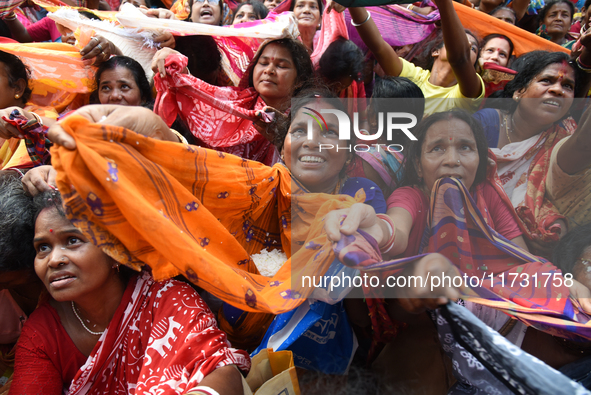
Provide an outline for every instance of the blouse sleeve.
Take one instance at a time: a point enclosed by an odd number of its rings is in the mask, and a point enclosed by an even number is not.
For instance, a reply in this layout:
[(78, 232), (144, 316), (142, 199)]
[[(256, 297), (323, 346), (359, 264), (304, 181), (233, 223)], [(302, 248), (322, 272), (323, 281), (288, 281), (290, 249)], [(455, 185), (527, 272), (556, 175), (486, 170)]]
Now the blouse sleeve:
[(62, 376), (48, 356), (42, 342), (38, 341), (39, 333), (32, 329), (30, 325), (24, 325), (21, 335), (17, 344), (13, 380), (11, 385), (9, 394), (28, 395), (38, 394), (41, 395), (58, 395), (62, 394), (63, 388)]
[(473, 114), (473, 117), (480, 122), (484, 130), (485, 134), (488, 144), (489, 148), (494, 148), (498, 147), (499, 133), (500, 126), (499, 115), (496, 109), (487, 108), (479, 111)]
[(483, 195), (491, 217), (494, 223), (494, 227), (497, 232), (509, 240), (511, 240), (522, 235), (522, 232), (515, 218), (515, 215), (507, 205), (503, 201), (495, 189), (488, 183), (486, 183), (483, 190)]
[[(154, 318), (150, 337), (151, 341), (145, 353), (145, 358), (153, 362), (148, 365), (164, 367), (164, 371), (181, 369), (184, 373), (183, 385), (175, 384), (177, 392), (182, 392), (198, 385), (208, 374), (221, 367), (229, 365), (235, 365), (242, 371), (248, 372), (250, 368), (250, 356), (244, 351), (231, 348), (225, 333), (218, 328), (215, 317), (201, 298), (193, 289), (186, 284), (174, 280), (166, 281), (158, 293), (162, 296), (157, 300), (153, 313)], [(137, 384), (136, 393), (151, 392), (156, 392), (152, 382), (141, 382), (141, 376), (151, 376), (152, 372), (140, 372), (140, 380)], [(158, 386), (159, 390), (166, 392), (171, 383), (165, 379), (166, 374), (159, 374), (162, 379)], [(168, 327), (168, 333), (163, 332), (162, 327)], [(165, 350), (174, 350), (174, 353), (169, 353)]]

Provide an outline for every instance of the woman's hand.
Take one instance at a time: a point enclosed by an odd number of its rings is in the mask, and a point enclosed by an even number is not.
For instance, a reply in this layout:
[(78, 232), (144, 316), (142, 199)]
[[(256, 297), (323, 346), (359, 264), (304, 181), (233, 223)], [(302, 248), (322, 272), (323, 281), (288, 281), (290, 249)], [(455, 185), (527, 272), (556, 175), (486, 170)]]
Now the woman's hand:
[(176, 15), (171, 11), (167, 9), (160, 8), (156, 9), (150, 9), (144, 6), (142, 6), (138, 9), (142, 12), (147, 16), (152, 18), (161, 19), (177, 20)]
[(55, 189), (56, 185), (56, 179), (57, 171), (51, 166), (45, 165), (43, 166), (34, 167), (25, 174), (22, 180), (23, 189), (30, 195), (34, 196), (45, 191)]
[(96, 66), (110, 59), (111, 55), (118, 54), (118, 50), (110, 41), (103, 37), (98, 35), (94, 35), (91, 39), (87, 45), (80, 51), (80, 53), (84, 62), (89, 65), (91, 64)]
[(411, 313), (418, 313), (422, 312), (426, 309), (434, 309), (441, 305), (457, 300), (460, 296), (459, 290), (453, 286), (453, 281), (449, 282), (441, 280), (444, 276), (452, 279), (460, 274), (456, 267), (445, 257), (438, 253), (432, 253), (414, 262), (400, 274), (408, 279), (412, 276), (420, 277), (420, 281), (410, 282), (413, 286), (397, 289), (399, 295), (398, 302), (402, 308)]
[[(151, 66), (154, 73), (159, 73), (162, 78), (166, 77), (165, 62), (167, 57), (172, 54), (180, 54), (179, 52), (174, 50), (170, 48), (163, 48), (157, 52), (154, 56)], [(188, 74), (187, 68), (183, 69), (183, 73)]]
[(332, 10), (334, 9), (336, 13), (341, 13), (347, 8), (333, 0), (327, 0), (326, 5), (326, 11), (324, 12), (328, 13)]
[(170, 32), (166, 31), (162, 32), (160, 32), (153, 37), (153, 40), (155, 44), (156, 44), (158, 48), (171, 48), (171, 49), (175, 48), (176, 42), (174, 37)]
[[(76, 110), (73, 114), (79, 115), (89, 120), (94, 123), (123, 127), (150, 138), (166, 141), (179, 142), (177, 137), (160, 117), (148, 109), (140, 107), (136, 107), (112, 105), (89, 105)], [(48, 138), (54, 143), (68, 149), (73, 150), (77, 147), (74, 138), (65, 131), (61, 126), (61, 121), (49, 128), (48, 134)]]
[[(266, 106), (261, 110), (255, 113), (259, 120), (253, 121), (253, 125), (258, 132), (262, 135), (270, 142), (279, 147), (281, 142), (276, 141), (277, 137), (275, 133), (272, 133), (276, 130), (271, 125), (283, 124), (287, 120), (287, 116), (285, 114), (271, 106)], [(264, 120), (270, 116), (271, 116), (273, 120), (270, 124)]]
[(334, 242), (340, 241), (341, 233), (347, 235), (351, 235), (359, 229), (364, 231), (372, 236), (380, 246), (384, 238), (384, 232), (379, 223), (384, 221), (378, 219), (374, 210), (371, 206), (361, 203), (357, 203), (346, 209), (336, 210), (329, 213), (325, 218), (325, 230), (329, 239)]
[[(15, 110), (18, 110), (22, 115), (25, 111), (18, 107), (9, 107), (0, 110), (0, 138), (6, 139), (15, 138), (21, 139), (25, 137), (19, 132), (17, 128), (7, 122), (3, 120), (4, 117), (9, 118), (11, 113)], [(26, 117), (30, 119), (32, 118)]]
[(577, 300), (586, 314), (591, 314), (591, 291), (584, 285), (578, 281), (573, 279), (573, 285), (569, 288), (570, 292), (570, 296)]

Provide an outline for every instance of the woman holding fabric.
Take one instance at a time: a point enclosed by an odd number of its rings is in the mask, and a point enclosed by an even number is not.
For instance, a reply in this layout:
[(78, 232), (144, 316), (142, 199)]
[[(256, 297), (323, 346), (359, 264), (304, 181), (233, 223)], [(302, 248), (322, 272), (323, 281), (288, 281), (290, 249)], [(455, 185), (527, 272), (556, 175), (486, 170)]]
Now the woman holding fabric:
[(585, 152), (586, 142), (582, 124), (578, 127), (569, 114), (576, 92), (581, 90), (578, 75), (567, 54), (537, 51), (523, 56), (515, 79), (507, 84), (501, 96), (507, 99), (499, 104), (502, 109), (483, 109), (474, 115), (484, 126), (488, 142), (497, 159), (499, 176), (504, 188), (527, 231), (527, 240), (531, 247), (539, 253), (550, 254), (549, 249), (568, 228), (589, 222), (589, 210), (586, 197), (581, 194), (588, 182), (585, 171), (589, 164), (589, 155)]
[(224, 333), (217, 328), (215, 318), (196, 292), (185, 284), (172, 280), (156, 283), (148, 272), (134, 273), (119, 264), (91, 242), (65, 217), (59, 193), (47, 192), (36, 196), (35, 247), (35, 270), (49, 292), (49, 298), (37, 308), (25, 325), (17, 345), (15, 371), (10, 394), (49, 394), (108, 393), (153, 391), (172, 394), (190, 393), (199, 394), (221, 393), (228, 394), (242, 394), (241, 375), (233, 365), (246, 372), (251, 367), (247, 353), (230, 348)]
[[(190, 75), (187, 67), (187, 58), (175, 51), (167, 48), (160, 50), (154, 58), (153, 68), (156, 73), (155, 84), (158, 91), (155, 108), (155, 112), (163, 117), (170, 125), (178, 113), (202, 146), (233, 154), (269, 165), (276, 163), (279, 158), (278, 152), (262, 133), (268, 126), (263, 120), (270, 121), (271, 116), (265, 111), (274, 112), (277, 118), (289, 108), (291, 99), (313, 75), (312, 63), (304, 46), (298, 41), (286, 38), (269, 41), (262, 45), (248, 67), (239, 87), (216, 87)], [(240, 112), (242, 117), (235, 116)]]

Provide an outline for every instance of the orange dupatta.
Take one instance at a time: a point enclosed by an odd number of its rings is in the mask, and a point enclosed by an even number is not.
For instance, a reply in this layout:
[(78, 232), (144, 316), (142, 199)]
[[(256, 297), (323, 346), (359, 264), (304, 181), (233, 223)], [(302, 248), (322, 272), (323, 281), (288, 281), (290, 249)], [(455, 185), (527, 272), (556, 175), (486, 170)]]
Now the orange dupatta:
[[(322, 217), (331, 210), (348, 207), (366, 198), (361, 192), (355, 197), (320, 194), (303, 194), (292, 197), (291, 176), (283, 165), (268, 166), (231, 155), (197, 147), (147, 138), (123, 128), (94, 124), (74, 114), (62, 122), (62, 127), (76, 139), (77, 149), (73, 151), (54, 146), (51, 151), (53, 164), (58, 172), (57, 183), (64, 200), (68, 217), (95, 244), (116, 260), (135, 269), (146, 263), (157, 280), (183, 274), (194, 283), (235, 307), (248, 311), (278, 314), (296, 308), (313, 289), (302, 286), (299, 276), (324, 274), (335, 257), (331, 245), (323, 231)], [(274, 277), (265, 277), (257, 273), (249, 255), (272, 246), (281, 246), (289, 259)]]

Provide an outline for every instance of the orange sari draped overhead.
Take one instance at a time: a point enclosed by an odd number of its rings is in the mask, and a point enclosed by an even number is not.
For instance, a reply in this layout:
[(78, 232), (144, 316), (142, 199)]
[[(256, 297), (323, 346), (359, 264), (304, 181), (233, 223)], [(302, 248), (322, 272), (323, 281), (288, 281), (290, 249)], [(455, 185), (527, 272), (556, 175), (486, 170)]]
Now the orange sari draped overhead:
[(514, 55), (519, 56), (525, 53), (536, 50), (543, 50), (556, 52), (559, 51), (570, 53), (570, 51), (550, 41), (503, 21), (497, 19), (483, 12), (471, 8), (454, 1), (453, 4), (456, 11), (464, 28), (468, 29), (477, 34), (481, 39), (489, 34), (498, 33), (508, 36), (514, 42)]
[[(281, 313), (297, 307), (312, 289), (303, 289), (299, 276), (324, 274), (334, 258), (331, 244), (323, 233), (322, 216), (333, 209), (347, 207), (366, 198), (360, 194), (356, 198), (318, 194), (307, 194), (291, 198), (291, 176), (283, 165), (268, 166), (231, 155), (193, 146), (154, 140), (122, 128), (91, 124), (86, 119), (73, 115), (62, 121), (62, 126), (76, 139), (77, 149), (73, 151), (54, 146), (51, 151), (53, 164), (58, 172), (58, 187), (64, 198), (67, 215), (82, 232), (114, 259), (136, 269), (145, 264), (149, 265), (156, 280), (183, 274), (194, 283), (234, 306), (247, 311)], [(248, 255), (273, 246), (281, 246), (289, 259), (273, 278), (259, 275)]]

